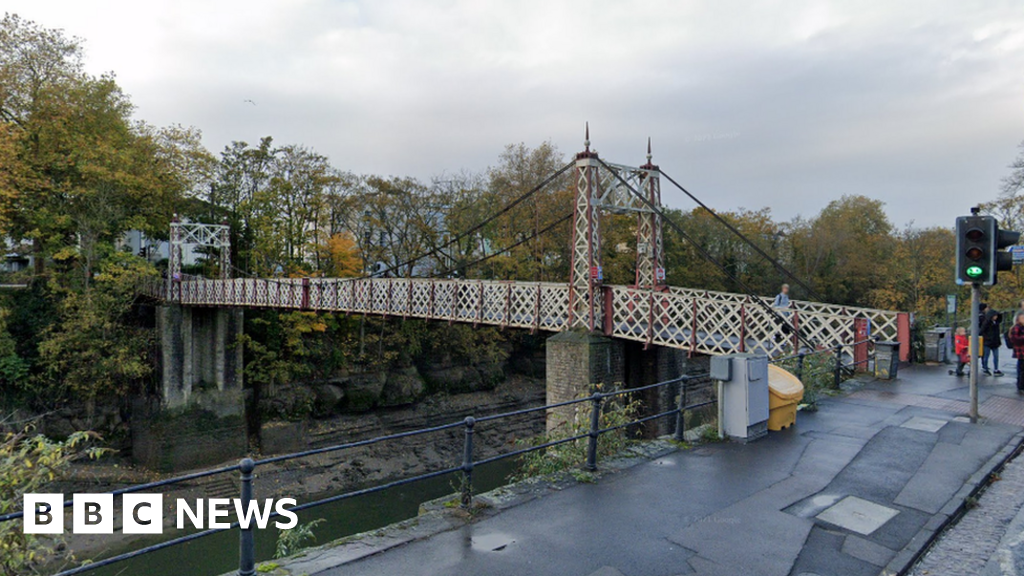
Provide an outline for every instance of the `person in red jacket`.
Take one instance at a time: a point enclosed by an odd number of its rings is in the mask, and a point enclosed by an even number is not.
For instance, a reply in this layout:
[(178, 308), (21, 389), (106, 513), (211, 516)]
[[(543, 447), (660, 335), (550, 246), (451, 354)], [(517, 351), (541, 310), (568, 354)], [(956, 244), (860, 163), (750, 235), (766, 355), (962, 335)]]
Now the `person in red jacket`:
[(1013, 348), (1013, 355), (1017, 360), (1017, 379), (1016, 384), (1018, 393), (1024, 392), (1024, 312), (1017, 312), (1014, 324), (1010, 330), (1008, 336), (1009, 342)]
[(958, 363), (955, 374), (958, 376), (964, 376), (964, 366), (970, 361), (969, 338), (965, 328), (961, 327), (956, 329), (954, 340), (954, 351), (958, 358)]

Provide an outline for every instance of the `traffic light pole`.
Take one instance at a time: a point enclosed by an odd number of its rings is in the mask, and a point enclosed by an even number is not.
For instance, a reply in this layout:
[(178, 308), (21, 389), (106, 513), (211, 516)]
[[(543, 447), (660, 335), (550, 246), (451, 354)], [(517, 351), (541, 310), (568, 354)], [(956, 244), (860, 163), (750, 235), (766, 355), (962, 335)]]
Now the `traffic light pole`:
[(979, 356), (980, 351), (979, 342), (980, 329), (979, 325), (980, 307), (980, 283), (972, 283), (971, 298), (970, 335), (969, 347), (971, 360), (970, 365), (970, 423), (977, 423), (979, 418), (978, 407), (978, 378)]

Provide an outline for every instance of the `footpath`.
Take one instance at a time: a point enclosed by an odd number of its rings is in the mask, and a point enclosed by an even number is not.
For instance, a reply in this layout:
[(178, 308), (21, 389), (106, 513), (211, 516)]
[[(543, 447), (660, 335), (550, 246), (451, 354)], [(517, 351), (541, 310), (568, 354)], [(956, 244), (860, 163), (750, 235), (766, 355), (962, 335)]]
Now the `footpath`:
[[(960, 567), (970, 559), (952, 554), (940, 556), (953, 531), (915, 565), (936, 534), (974, 505), (959, 526), (979, 510), (991, 510), (985, 501), (1005, 486), (1016, 501), (1024, 500), (1024, 464), (1012, 463), (1003, 470), (1024, 437), (1024, 399), (1017, 396), (1011, 377), (981, 379), (981, 423), (967, 421), (967, 380), (947, 375), (945, 367), (902, 368), (897, 381), (872, 382), (842, 396), (823, 400), (817, 413), (799, 413), (796, 426), (750, 444), (720, 443), (673, 451), (589, 483), (572, 484), (467, 522), (452, 522), (418, 536), (415, 520), (404, 527), (410, 534), (377, 548), (360, 540), (310, 550), (299, 559), (282, 562), (281, 571), (312, 576), (405, 575), (455, 575), (670, 576), (686, 574), (729, 576), (868, 576), (898, 574), (1009, 574), (1014, 572), (968, 572)], [(970, 534), (988, 543), (990, 550), (976, 553), (977, 542), (952, 545), (972, 549), (984, 571), (991, 561), (1024, 565), (1024, 519), (1005, 501), (990, 508), (1008, 518), (996, 531)], [(1007, 476), (980, 495), (994, 470)]]

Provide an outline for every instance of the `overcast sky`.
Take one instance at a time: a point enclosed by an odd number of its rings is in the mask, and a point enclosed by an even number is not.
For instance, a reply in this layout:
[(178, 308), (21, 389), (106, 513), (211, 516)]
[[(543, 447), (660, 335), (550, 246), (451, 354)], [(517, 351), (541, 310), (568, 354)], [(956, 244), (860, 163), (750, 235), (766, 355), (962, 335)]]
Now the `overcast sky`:
[[(582, 149), (584, 121), (590, 121), (592, 145), (607, 161), (642, 164), (646, 137), (653, 137), (655, 163), (715, 209), (770, 207), (777, 218), (812, 215), (841, 194), (860, 193), (885, 201), (894, 224), (949, 225), (973, 203), (993, 198), (1024, 133), (1024, 6), (1019, 0), (978, 2), (961, 0), (829, 2), (811, 1), (544, 1), (134, 0), (4, 0), (2, 9), (85, 39), (87, 66), (94, 74), (113, 70), (143, 119), (158, 126), (176, 123), (200, 127), (208, 147), (216, 153), (232, 140), (255, 141), (270, 134), (278, 144), (303, 143), (330, 157), (335, 166), (355, 172), (428, 178), (444, 172), (486, 169), (509, 142), (534, 146), (549, 138), (567, 156)], [(663, 202), (687, 210), (693, 205), (665, 185)]]

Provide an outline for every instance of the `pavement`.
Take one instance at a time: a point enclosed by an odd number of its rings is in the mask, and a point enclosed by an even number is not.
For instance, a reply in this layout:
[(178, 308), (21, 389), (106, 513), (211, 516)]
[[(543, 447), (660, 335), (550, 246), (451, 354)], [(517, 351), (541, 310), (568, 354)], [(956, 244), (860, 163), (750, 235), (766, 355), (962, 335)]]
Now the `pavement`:
[[(947, 366), (901, 368), (898, 381), (872, 382), (844, 396), (822, 400), (818, 412), (798, 414), (797, 425), (750, 444), (719, 443), (673, 452), (601, 478), (596, 484), (578, 483), (472, 522), (404, 543), (381, 553), (349, 555), (326, 548), (316, 554), (319, 568), (305, 572), (327, 576), (402, 575), (449, 575), (668, 576), (687, 574), (731, 576), (851, 576), (901, 573), (914, 563), (934, 538), (976, 498), (992, 473), (1008, 461), (1024, 436), (1024, 405), (1009, 377), (981, 379), (982, 422), (973, 425), (966, 420), (967, 379), (947, 375)], [(1008, 518), (999, 532), (982, 537), (992, 546), (983, 564), (998, 556), (998, 545), (1014, 551), (1010, 562), (1024, 562), (1024, 518), (997, 505)], [(933, 562), (957, 573), (955, 553)], [(1024, 469), (1021, 465), (1020, 484), (1005, 484), (1023, 501)], [(916, 568), (931, 575), (927, 555)], [(1007, 530), (1014, 521), (1022, 528), (1015, 536)]]

